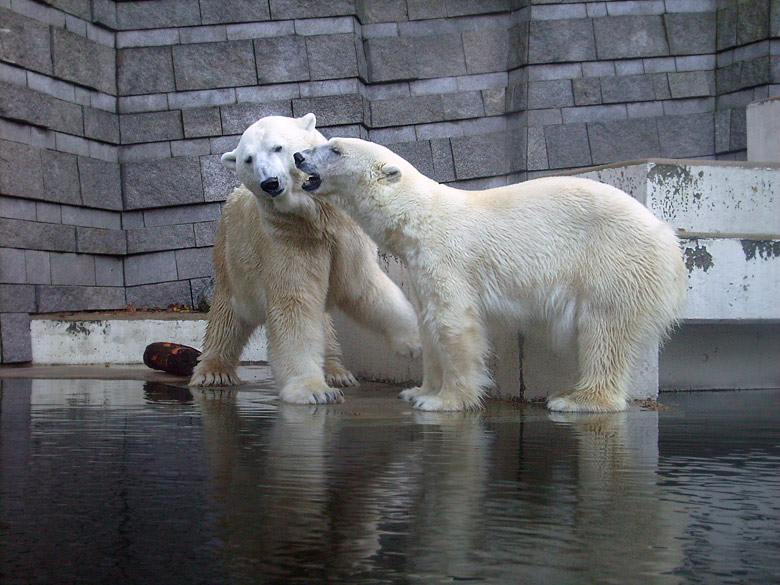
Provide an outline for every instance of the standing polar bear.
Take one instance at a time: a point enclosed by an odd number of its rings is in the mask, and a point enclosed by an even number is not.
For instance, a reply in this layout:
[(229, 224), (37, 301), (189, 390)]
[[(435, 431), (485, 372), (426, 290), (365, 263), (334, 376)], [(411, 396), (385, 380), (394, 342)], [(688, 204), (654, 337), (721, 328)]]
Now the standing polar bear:
[(296, 165), (310, 176), (302, 188), (329, 197), (344, 207), (372, 237), (406, 262), (421, 308), (419, 315), (423, 348), (423, 384), (401, 394), (421, 410), (459, 410), (477, 407), (489, 381), (484, 362), (488, 348), (483, 321), (490, 316), (514, 323), (521, 328), (541, 322), (548, 324), (553, 338), (562, 341), (573, 334), (578, 356), (578, 381), (573, 389), (548, 398), (547, 405), (552, 411), (609, 412), (625, 409), (629, 372), (646, 344), (665, 335), (682, 310), (687, 284), (685, 269), (675, 233), (633, 198), (611, 186), (580, 178), (551, 177), (484, 191), (464, 191), (441, 185), (420, 174), (412, 165), (382, 146), (356, 139), (336, 138), (295, 155)]
[(311, 113), (301, 118), (265, 117), (246, 129), (236, 149), (222, 156), (222, 165), (235, 170), (244, 185), (229, 195), (220, 220), (213, 253), (216, 284), (205, 335), (203, 353), (190, 381), (190, 386), (221, 386), (237, 384), (236, 369), (241, 353), (254, 329), (265, 323), (269, 344), (269, 359), (283, 401), (294, 403), (323, 403), (344, 401), (342, 392), (328, 384), (340, 386), (357, 384), (353, 376), (340, 362), (340, 350), (326, 307), (336, 306), (360, 322), (385, 334), (395, 352), (414, 358), (420, 348), (415, 311), (402, 292), (378, 266), (376, 246), (340, 208), (300, 191), (304, 175), (294, 167), (293, 152), (327, 141), (315, 128), (316, 117)]

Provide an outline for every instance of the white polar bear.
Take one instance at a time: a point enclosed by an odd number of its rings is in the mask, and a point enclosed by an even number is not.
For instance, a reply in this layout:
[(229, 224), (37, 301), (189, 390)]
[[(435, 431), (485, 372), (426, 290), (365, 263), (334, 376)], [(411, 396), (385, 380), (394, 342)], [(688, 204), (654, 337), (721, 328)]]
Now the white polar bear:
[(423, 350), (423, 385), (401, 393), (421, 410), (457, 410), (478, 407), (484, 387), (489, 383), (484, 361), (488, 350), (483, 321), (490, 317), (517, 324), (519, 328), (546, 322), (554, 339), (564, 340), (574, 335), (578, 354), (579, 379), (573, 389), (548, 398), (548, 408), (555, 411), (608, 412), (626, 408), (627, 378), (644, 345), (665, 335), (682, 310), (688, 281), (675, 233), (633, 198), (611, 186), (580, 178), (551, 177), (484, 191), (464, 191), (441, 185), (420, 174), (412, 165), (382, 146), (356, 139), (336, 138), (295, 155), (297, 167), (311, 175), (302, 188), (331, 198), (345, 208), (372, 238), (406, 262), (421, 308), (419, 312)]
[(356, 385), (355, 377), (340, 364), (340, 351), (326, 307), (336, 306), (358, 321), (385, 334), (394, 350), (411, 358), (420, 351), (416, 315), (409, 301), (378, 265), (376, 246), (340, 208), (300, 191), (303, 174), (295, 168), (292, 153), (326, 140), (315, 128), (315, 115), (309, 114), (301, 118), (265, 117), (246, 129), (236, 149), (222, 156), (222, 164), (236, 171), (243, 184), (229, 196), (220, 219), (213, 252), (216, 286), (205, 335), (203, 353), (190, 381), (190, 386), (222, 386), (240, 383), (235, 371), (240, 355), (254, 329), (265, 323), (269, 342), (269, 359), (283, 401), (295, 403), (324, 403), (344, 400), (341, 391), (328, 385)]

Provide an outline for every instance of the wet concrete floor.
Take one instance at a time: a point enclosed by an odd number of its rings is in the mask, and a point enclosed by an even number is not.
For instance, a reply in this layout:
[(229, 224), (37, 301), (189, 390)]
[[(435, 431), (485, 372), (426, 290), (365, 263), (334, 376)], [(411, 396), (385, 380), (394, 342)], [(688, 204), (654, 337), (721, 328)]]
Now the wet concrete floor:
[(522, 584), (780, 583), (780, 390), (663, 394), (659, 406), (637, 405), (618, 415), (551, 415), (540, 405), (492, 401), (477, 413), (420, 413), (395, 398), (398, 388), (374, 383), (348, 392), (345, 404), (305, 408), (279, 404), (268, 369), (256, 366), (241, 373), (249, 381), (235, 393), (190, 393), (179, 379), (143, 368), (64, 367), (60, 368), (0, 368), (0, 584), (121, 584), (368, 583), (431, 584), (464, 582)]

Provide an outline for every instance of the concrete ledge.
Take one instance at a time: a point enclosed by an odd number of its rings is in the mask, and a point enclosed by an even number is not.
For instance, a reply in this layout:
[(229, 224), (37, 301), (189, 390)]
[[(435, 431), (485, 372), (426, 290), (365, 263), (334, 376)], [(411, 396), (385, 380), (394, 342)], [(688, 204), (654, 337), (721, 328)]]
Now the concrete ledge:
[[(81, 313), (33, 316), (30, 323), (32, 342), (32, 360), (34, 364), (133, 364), (142, 363), (144, 349), (149, 343), (161, 341), (179, 343), (201, 349), (207, 318), (201, 313), (137, 312), (133, 313)], [(242, 355), (242, 361), (254, 362), (267, 360), (267, 346), (264, 329), (259, 328)]]

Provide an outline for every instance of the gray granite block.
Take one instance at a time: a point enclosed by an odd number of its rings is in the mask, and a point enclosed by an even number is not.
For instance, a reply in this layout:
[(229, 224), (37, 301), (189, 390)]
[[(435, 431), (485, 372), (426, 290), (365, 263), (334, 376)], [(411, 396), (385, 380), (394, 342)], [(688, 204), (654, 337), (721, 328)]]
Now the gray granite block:
[(447, 182), (455, 180), (455, 170), (451, 144), (450, 139), (446, 138), (437, 138), (430, 140), (432, 157), (434, 172), (434, 179), (439, 182)]
[(408, 17), (409, 20), (419, 20), (445, 18), (447, 15), (447, 9), (445, 0), (406, 0)]
[(293, 100), (293, 116), (300, 117), (310, 112), (316, 113), (318, 127), (352, 124), (364, 122), (364, 105), (362, 96), (353, 94), (353, 95), (326, 96)]
[(46, 251), (30, 250), (24, 250), (25, 262), (26, 282), (30, 284), (51, 284), (51, 272), (50, 253)]
[(542, 109), (568, 107), (574, 105), (572, 86), (572, 81), (567, 79), (542, 81), (528, 83), (528, 109)]
[(133, 209), (172, 206), (203, 202), (203, 190), (201, 181), (199, 161), (197, 157), (180, 157), (156, 161), (129, 163), (124, 165), (123, 181), (126, 209)]
[(173, 46), (173, 61), (176, 89), (180, 91), (254, 85), (258, 81), (255, 65), (255, 57), (251, 41), (228, 41), (224, 42)]
[(416, 58), (415, 76), (422, 79), (464, 75), (467, 73), (462, 36), (457, 33), (439, 34), (415, 37), (413, 41), (414, 51)]
[(363, 45), (367, 66), (368, 81), (374, 83), (412, 79), (416, 79), (418, 75), (418, 70), (415, 50), (414, 39), (409, 37), (392, 37), (388, 38), (375, 38), (364, 41)]
[(43, 199), (45, 194), (39, 149), (10, 141), (0, 140), (0, 193), (21, 197), (39, 199)]
[(182, 115), (183, 129), (185, 138), (189, 138), (218, 136), (222, 136), (222, 128), (219, 108), (215, 107), (206, 108), (188, 109), (182, 110)]
[(599, 60), (665, 56), (669, 54), (669, 50), (662, 15), (645, 15), (643, 16), (614, 16), (594, 19), (593, 23), (598, 51)]
[(427, 95), (385, 100), (377, 100), (370, 102), (371, 123), (373, 127), (395, 126), (426, 123), (442, 121), (444, 117), (443, 103), (441, 95)]
[(430, 143), (427, 141), (415, 141), (413, 142), (408, 142), (389, 144), (386, 146), (394, 152), (409, 162), (419, 171), (424, 175), (430, 178), (434, 178), (435, 174)]
[(187, 248), (195, 246), (195, 236), (192, 224), (180, 224), (161, 229), (157, 227), (131, 229), (127, 230), (127, 254), (133, 254)]
[(0, 218), (0, 247), (28, 249), (35, 250), (49, 250), (67, 252), (74, 252), (76, 248), (76, 232), (74, 227), (14, 219)]
[(715, 81), (713, 72), (705, 71), (690, 71), (688, 72), (673, 72), (667, 74), (670, 91), (672, 99), (696, 97), (706, 97), (715, 95)]
[(660, 156), (667, 158), (680, 158), (706, 156), (711, 156), (715, 151), (715, 118), (713, 113), (698, 114), (681, 116), (668, 116), (659, 118), (657, 122), (660, 145)]
[(186, 207), (153, 209), (144, 211), (144, 224), (149, 227), (156, 226), (165, 226), (186, 223), (194, 223), (204, 221), (218, 220), (221, 214), (221, 205), (218, 203), (210, 203), (201, 205), (191, 205)]
[(252, 0), (199, 0), (202, 24), (232, 23), (243, 22), (260, 22), (270, 20), (270, 10), (267, 2)]
[(600, 104), (602, 102), (601, 87), (601, 83), (599, 78), (587, 78), (572, 79), (572, 87), (575, 105), (580, 106)]
[(53, 285), (90, 286), (95, 286), (95, 273), (94, 256), (87, 254), (63, 253), (51, 253), (51, 277)]
[(0, 61), (16, 64), (24, 68), (50, 75), (53, 70), (50, 47), (50, 29), (46, 24), (11, 11), (4, 7), (0, 7), (0, 27), (3, 31), (3, 40), (0, 44)]
[(115, 145), (118, 145), (120, 141), (119, 120), (118, 116), (114, 113), (108, 112), (104, 110), (90, 107), (83, 107), (84, 125), (84, 137)]
[(28, 313), (2, 313), (0, 316), (0, 342), (2, 363), (22, 363), (32, 361), (32, 355), (30, 331), (30, 319)]
[(32, 220), (33, 222), (36, 218), (36, 203), (30, 200), (14, 197), (7, 197), (0, 195), (0, 217), (15, 219)]
[(121, 257), (103, 256), (95, 256), (96, 286), (120, 287), (124, 287), (124, 282), (123, 261)]
[(592, 152), (593, 164), (605, 164), (629, 160), (657, 157), (661, 156), (656, 120), (652, 118), (637, 118), (607, 122), (599, 122), (588, 124), (588, 134)]
[(125, 231), (100, 228), (86, 227), (77, 227), (76, 233), (77, 241), (77, 252), (85, 254), (122, 255), (127, 254), (127, 241)]
[[(358, 67), (355, 40), (354, 34), (336, 34), (332, 35), (321, 35), (306, 37), (305, 41), (309, 70), (309, 78), (313, 80), (350, 78), (358, 76)], [(258, 62), (258, 72), (260, 67)]]
[(122, 209), (122, 192), (120, 166), (118, 163), (107, 162), (85, 157), (79, 157), (78, 162), (82, 202), (87, 206), (118, 211)]
[(513, 5), (512, 0), (481, 0), (477, 3), (472, 0), (445, 0), (447, 12), (447, 16), (453, 17), (493, 13), (502, 13), (508, 11)]
[(53, 72), (55, 76), (110, 94), (116, 95), (116, 49), (95, 42), (62, 29), (54, 27), (52, 31), (52, 46)]
[(12, 313), (31, 312), (36, 311), (35, 287), (28, 284), (0, 284), (0, 307), (2, 307), (2, 311)]
[(38, 302), (38, 312), (42, 313), (68, 311), (81, 311), (108, 310), (124, 308), (126, 304), (124, 287), (72, 286), (54, 286), (40, 285), (36, 287)]
[(241, 134), (252, 124), (263, 117), (273, 115), (288, 116), (292, 116), (292, 106), (290, 100), (282, 100), (282, 101), (254, 104), (256, 103), (245, 103), (222, 106), (220, 109), (223, 134), (228, 135)]
[(378, 2), (375, 0), (356, 0), (357, 16), (362, 24), (403, 21), (407, 20), (407, 4), (406, 0), (383, 0)]
[(544, 134), (549, 169), (558, 169), (573, 168), (591, 165), (592, 161), (588, 139), (588, 132), (585, 124), (569, 124), (565, 125), (548, 126), (544, 128)]
[(478, 91), (466, 92), (441, 95), (444, 107), (444, 115), (446, 120), (477, 118), (481, 118), (485, 116), (485, 110), (482, 98), (482, 93)]
[[(528, 59), (530, 63), (559, 63), (575, 61), (588, 61), (596, 59), (596, 44), (594, 38), (593, 26), (589, 19), (570, 19), (562, 20), (531, 21), (528, 44)], [(598, 58), (603, 58), (600, 53)]]
[(117, 84), (120, 95), (125, 96), (175, 91), (174, 72), (171, 48), (167, 46), (154, 47), (126, 48), (117, 51)]
[(277, 83), (285, 83), (310, 79), (305, 37), (299, 36), (280, 36), (278, 37), (260, 38), (254, 40), (254, 55), (256, 66), (256, 79), (260, 84)]
[(178, 277), (180, 280), (192, 278), (212, 277), (214, 273), (212, 265), (212, 251), (211, 247), (203, 247), (201, 248), (189, 248), (176, 250), (175, 255)]
[(155, 142), (170, 140), (179, 140), (184, 138), (181, 113), (177, 111), (167, 111), (163, 112), (156, 112), (119, 115), (122, 144), (129, 144)]
[(114, 212), (105, 210), (82, 207), (61, 205), (61, 220), (63, 224), (87, 227), (94, 227), (106, 229), (121, 229), (121, 214)]
[(40, 154), (44, 188), (44, 199), (48, 201), (76, 205), (81, 205), (81, 198), (77, 160), (76, 156), (51, 150), (41, 150)]
[(220, 161), (221, 155), (217, 155), (200, 156), (201, 171), (205, 200), (206, 202), (224, 201), (231, 192), (241, 184), (235, 172), (224, 167)]
[(218, 227), (218, 221), (210, 221), (206, 222), (202, 222), (194, 224), (194, 228), (196, 247), (213, 246), (216, 238)]
[(77, 135), (83, 135), (83, 122), (81, 106), (57, 99), (45, 94), (12, 84), (0, 83), (0, 116), (11, 119), (24, 121), (50, 129)]
[(451, 142), (456, 178), (459, 180), (470, 179), (478, 177), (492, 177), (506, 174), (509, 170), (509, 163), (507, 155), (507, 136), (505, 132), (486, 135), (453, 137)]
[[(770, 4), (774, 4), (763, 0), (743, 0), (738, 3), (738, 13), (736, 27), (736, 45), (744, 45), (764, 40), (768, 38), (770, 25)], [(775, 7), (775, 17), (778, 11)], [(775, 23), (775, 30), (777, 26)]]
[(665, 14), (664, 19), (671, 55), (690, 55), (716, 52), (716, 36), (717, 28), (715, 11), (709, 12), (681, 13)]
[(200, 9), (198, 0), (156, 0), (152, 2), (116, 2), (116, 14), (118, 29), (123, 30), (150, 29), (162, 29), (175, 27), (194, 26), (201, 24)]
[(186, 306), (191, 307), (193, 303), (191, 294), (190, 281), (184, 280), (182, 281), (167, 282), (137, 286), (129, 286), (126, 290), (128, 304), (132, 304), (136, 308), (165, 309), (172, 305)]
[(23, 284), (27, 283), (25, 264), (25, 250), (12, 248), (0, 248), (0, 283), (12, 283)]
[(630, 75), (626, 76), (620, 76), (606, 77), (601, 79), (601, 93), (604, 104), (629, 102), (648, 101), (655, 99), (653, 79), (651, 75)]
[(466, 31), (462, 35), (467, 71), (470, 74), (500, 71), (507, 71), (509, 44), (509, 35), (507, 29), (494, 29), (492, 30)]
[(271, 19), (275, 20), (279, 20), (303, 18), (309, 18), (352, 15), (356, 13), (355, 3), (354, 0), (270, 0)]
[(124, 261), (125, 283), (128, 286), (161, 282), (173, 281), (177, 280), (176, 264), (174, 251), (166, 251), (152, 253), (127, 256)]

